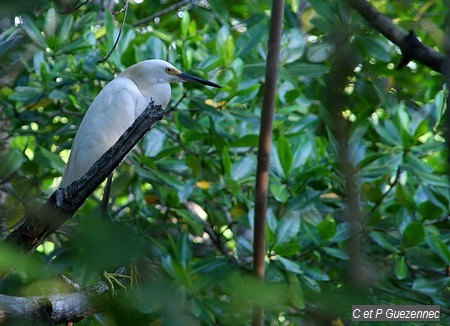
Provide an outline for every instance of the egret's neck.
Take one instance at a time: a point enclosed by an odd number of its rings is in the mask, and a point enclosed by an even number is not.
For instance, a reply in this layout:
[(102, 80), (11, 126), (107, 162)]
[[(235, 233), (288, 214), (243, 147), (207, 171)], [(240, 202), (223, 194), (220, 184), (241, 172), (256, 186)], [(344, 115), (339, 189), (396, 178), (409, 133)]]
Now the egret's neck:
[(125, 74), (122, 74), (118, 77), (126, 78), (132, 81), (136, 86), (139, 90), (143, 97), (145, 104), (144, 108), (140, 109), (142, 105), (141, 103), (137, 103), (138, 111), (142, 111), (147, 106), (149, 102), (153, 99), (156, 105), (161, 105), (164, 110), (167, 105), (171, 96), (171, 91), (170, 84), (166, 82), (161, 83), (155, 82), (136, 82)]
[(161, 105), (164, 109), (167, 105), (170, 99), (171, 95), (171, 88), (169, 83), (151, 83), (138, 86), (138, 87), (144, 97), (148, 98), (150, 101), (150, 96), (154, 100), (156, 105)]

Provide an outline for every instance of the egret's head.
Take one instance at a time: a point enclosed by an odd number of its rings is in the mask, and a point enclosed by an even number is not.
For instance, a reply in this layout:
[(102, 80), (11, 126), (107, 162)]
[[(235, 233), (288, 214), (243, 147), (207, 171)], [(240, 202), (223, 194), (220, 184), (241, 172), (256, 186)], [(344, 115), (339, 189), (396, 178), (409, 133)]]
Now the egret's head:
[(222, 87), (210, 81), (205, 80), (196, 76), (185, 73), (182, 72), (169, 63), (163, 60), (146, 60), (131, 66), (119, 75), (122, 77), (126, 77), (134, 81), (139, 86), (146, 84), (155, 84), (175, 82), (180, 82), (191, 81), (210, 86), (221, 88)]

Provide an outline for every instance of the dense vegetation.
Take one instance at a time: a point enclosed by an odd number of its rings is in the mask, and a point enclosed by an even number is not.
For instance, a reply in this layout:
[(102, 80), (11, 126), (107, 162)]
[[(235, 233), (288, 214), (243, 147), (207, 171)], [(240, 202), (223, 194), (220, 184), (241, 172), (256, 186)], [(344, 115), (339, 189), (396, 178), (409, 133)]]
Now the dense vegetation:
[[(100, 218), (101, 187), (73, 218), (51, 236), (25, 263), (0, 282), (0, 293), (20, 296), (40, 294), (43, 288), (59, 291), (57, 277), (61, 273), (83, 288), (98, 281), (104, 271), (113, 272), (121, 266), (132, 266), (138, 282), (115, 295), (103, 312), (81, 322), (86, 325), (118, 325), (157, 322), (178, 325), (200, 322), (206, 324), (248, 324), (253, 303), (264, 303), (269, 324), (299, 324), (306, 321), (351, 320), (351, 304), (440, 304), (443, 313), (449, 313), (450, 269), (449, 190), (443, 122), (447, 92), (442, 76), (413, 61), (401, 70), (394, 69), (401, 59), (401, 53), (342, 0), (287, 1), (285, 15), (271, 162), (269, 209), (267, 213), (267, 283), (261, 284), (251, 276), (252, 235), (256, 156), (267, 43), (270, 1), (231, 1), (210, 0), (206, 1), (183, 1), (184, 5), (164, 10), (178, 1), (131, 1), (118, 45), (106, 62), (98, 63), (114, 46), (125, 12), (112, 14), (123, 6), (88, 1), (78, 8), (76, 3), (61, 2), (59, 6), (42, 0), (25, 9), (3, 2), (0, 41), (1, 72), (0, 83), (0, 181), (0, 221), (3, 235), (7, 236), (28, 210), (33, 210), (58, 186), (73, 138), (86, 109), (103, 86), (119, 72), (138, 61), (161, 57), (181, 69), (218, 82), (223, 89), (199, 88), (192, 84), (172, 85), (171, 113), (150, 132), (115, 172), (109, 209), (110, 221)], [(372, 4), (406, 30), (414, 29), (423, 43), (442, 50), (448, 8), (441, 1), (376, 1)], [(8, 254), (2, 251), (1, 268), (8, 268)], [(340, 78), (339, 67), (346, 71), (345, 78)], [(148, 22), (139, 21), (152, 15)]]

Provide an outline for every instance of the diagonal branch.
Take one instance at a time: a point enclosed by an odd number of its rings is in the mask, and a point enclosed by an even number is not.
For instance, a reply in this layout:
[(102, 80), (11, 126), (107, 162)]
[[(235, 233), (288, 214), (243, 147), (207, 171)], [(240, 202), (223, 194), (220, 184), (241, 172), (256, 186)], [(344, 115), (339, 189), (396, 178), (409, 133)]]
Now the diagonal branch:
[(388, 39), (395, 44), (401, 49), (403, 57), (398, 66), (399, 69), (406, 65), (409, 61), (414, 60), (430, 68), (435, 71), (446, 75), (450, 64), (448, 58), (446, 55), (425, 45), (418, 39), (413, 31), (407, 32), (398, 26), (394, 24), (392, 20), (387, 17), (380, 12), (367, 0), (348, 0), (349, 5), (362, 16), (377, 30)]
[[(57, 189), (50, 197), (45, 204), (35, 212), (31, 212), (25, 217), (23, 221), (6, 239), (4, 243), (14, 248), (18, 248), (22, 251), (22, 255), (32, 252), (42, 243), (45, 238), (57, 229), (76, 212), (89, 196), (114, 170), (137, 143), (145, 134), (149, 130), (160, 120), (164, 117), (165, 113), (159, 105), (155, 105), (152, 100), (143, 112), (125, 132), (119, 139), (91, 168), (84, 176), (67, 187)], [(10, 271), (0, 271), (0, 279), (8, 273)], [(17, 264), (21, 261), (17, 258)]]

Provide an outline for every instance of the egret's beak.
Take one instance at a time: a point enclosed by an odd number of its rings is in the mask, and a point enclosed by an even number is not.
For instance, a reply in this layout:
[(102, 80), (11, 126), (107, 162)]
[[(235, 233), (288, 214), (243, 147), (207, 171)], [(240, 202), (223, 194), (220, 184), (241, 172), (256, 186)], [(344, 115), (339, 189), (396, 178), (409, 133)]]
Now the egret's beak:
[(182, 80), (185, 81), (191, 81), (214, 87), (219, 88), (221, 88), (221, 86), (217, 84), (210, 81), (208, 81), (194, 75), (189, 74), (182, 72), (177, 76)]

